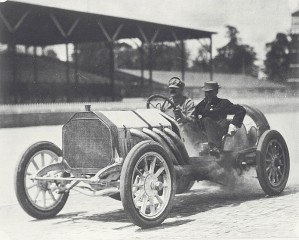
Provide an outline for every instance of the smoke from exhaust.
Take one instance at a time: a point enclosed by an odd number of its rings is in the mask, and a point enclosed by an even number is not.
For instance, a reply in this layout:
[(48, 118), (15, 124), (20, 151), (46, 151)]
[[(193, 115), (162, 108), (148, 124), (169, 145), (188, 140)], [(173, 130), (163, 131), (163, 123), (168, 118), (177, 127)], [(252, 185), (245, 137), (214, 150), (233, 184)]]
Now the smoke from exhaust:
[[(232, 166), (232, 160), (228, 155), (227, 159), (222, 159), (218, 164), (216, 159), (211, 158), (211, 161), (214, 161), (215, 163), (209, 171), (207, 177), (211, 182), (219, 184), (221, 190), (235, 194), (253, 193), (257, 193), (261, 189), (259, 185), (255, 168), (249, 168), (245, 171), (237, 170)], [(204, 135), (200, 132), (198, 128), (189, 125), (182, 126), (181, 131), (182, 137), (187, 150), (190, 157), (198, 157), (199, 155), (200, 145), (202, 142), (206, 142)], [(235, 142), (235, 146), (233, 148), (240, 146), (240, 142)], [(205, 159), (206, 162), (210, 159)]]

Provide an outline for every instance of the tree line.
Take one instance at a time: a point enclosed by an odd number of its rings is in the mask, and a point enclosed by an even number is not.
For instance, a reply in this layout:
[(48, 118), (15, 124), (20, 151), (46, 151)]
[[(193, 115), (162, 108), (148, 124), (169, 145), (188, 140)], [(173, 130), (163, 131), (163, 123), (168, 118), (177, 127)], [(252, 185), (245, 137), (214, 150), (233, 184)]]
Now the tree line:
[[(150, 50), (147, 44), (143, 45), (143, 53), (136, 45), (123, 42), (115, 42), (114, 49), (116, 68), (133, 69), (139, 69), (142, 67), (148, 69), (148, 56), (150, 51), (152, 56), (152, 69), (156, 70), (173, 71), (180, 71), (182, 66), (181, 49), (174, 43), (155, 43)], [(230, 73), (251, 75), (256, 77), (258, 73), (258, 66), (254, 63), (257, 59), (257, 55), (253, 47), (247, 44), (242, 43), (237, 27), (227, 25), (226, 28), (226, 37), (228, 40), (227, 44), (222, 47), (218, 48), (213, 60), (213, 71), (220, 73)], [(265, 44), (266, 50), (266, 54), (264, 64), (265, 67), (264, 72), (270, 81), (281, 82), (286, 82), (289, 65), (290, 41), (287, 35), (283, 33), (278, 33), (273, 41)], [(84, 43), (77, 46), (77, 59), (78, 65), (81, 69), (98, 74), (109, 75), (109, 48), (106, 43)], [(185, 69), (192, 71), (209, 72), (211, 67), (210, 60), (210, 48), (209, 44), (202, 44), (198, 51), (196, 58), (190, 61), (190, 51), (184, 47), (184, 63)], [(52, 56), (55, 54), (50, 52)]]

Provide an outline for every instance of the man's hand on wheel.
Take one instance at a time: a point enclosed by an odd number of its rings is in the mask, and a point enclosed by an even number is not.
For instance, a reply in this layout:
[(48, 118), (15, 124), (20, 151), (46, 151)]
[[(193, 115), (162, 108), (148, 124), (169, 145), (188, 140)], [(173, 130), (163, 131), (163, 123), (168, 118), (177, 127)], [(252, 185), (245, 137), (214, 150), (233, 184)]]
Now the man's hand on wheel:
[(230, 124), (228, 130), (228, 134), (232, 136), (235, 135), (238, 129), (234, 124)]
[(183, 124), (186, 120), (187, 119), (185, 115), (185, 113), (184, 115), (179, 107), (177, 107), (174, 109), (174, 113), (176, 121), (180, 124)]

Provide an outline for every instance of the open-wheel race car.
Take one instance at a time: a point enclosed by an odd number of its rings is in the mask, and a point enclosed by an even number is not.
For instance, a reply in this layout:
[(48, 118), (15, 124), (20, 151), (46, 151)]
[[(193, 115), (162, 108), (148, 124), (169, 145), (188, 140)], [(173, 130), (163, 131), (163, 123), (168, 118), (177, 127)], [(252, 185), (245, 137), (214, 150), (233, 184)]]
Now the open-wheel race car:
[(180, 125), (174, 118), (167, 114), (166, 105), (174, 106), (173, 102), (168, 98), (161, 95), (153, 95), (147, 101), (147, 109), (120, 111), (91, 111), (89, 106), (85, 106), (85, 111), (76, 113), (62, 128), (62, 150), (53, 143), (46, 141), (38, 142), (29, 147), (22, 157), (16, 169), (15, 182), (16, 196), (22, 208), (31, 216), (38, 219), (51, 218), (58, 214), (64, 206), (72, 189), (91, 196), (109, 196), (115, 199), (121, 200), (125, 211), (132, 222), (143, 228), (153, 227), (162, 223), (169, 213), (172, 207), (175, 195), (188, 191), (195, 181), (208, 180), (226, 185), (226, 176), (230, 176), (232, 170), (241, 175), (249, 168), (255, 168), (260, 186), (267, 195), (277, 195), (283, 191), (288, 179), (290, 164), (288, 149), (285, 141), (280, 133), (271, 129), (263, 113), (256, 108), (245, 106), (247, 117), (250, 121), (249, 125), (243, 124), (234, 136), (224, 136), (222, 142), (221, 157), (217, 159), (209, 154), (202, 156), (197, 153), (205, 144), (201, 138), (201, 133), (197, 127)]

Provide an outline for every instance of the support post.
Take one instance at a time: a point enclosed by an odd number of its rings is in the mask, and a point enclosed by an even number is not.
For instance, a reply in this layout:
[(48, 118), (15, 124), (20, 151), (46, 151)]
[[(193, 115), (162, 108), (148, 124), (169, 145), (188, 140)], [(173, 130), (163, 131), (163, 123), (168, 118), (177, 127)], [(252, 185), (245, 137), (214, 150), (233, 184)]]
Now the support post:
[(16, 64), (17, 66), (16, 60), (17, 62), (16, 57), (16, 45), (14, 41), (13, 42), (11, 46), (12, 61), (12, 65), (13, 79), (14, 84), (16, 84), (17, 80), (16, 73)]
[(140, 59), (141, 63), (140, 61), (141, 75), (141, 86), (143, 90), (144, 84), (144, 43), (145, 42), (141, 41), (140, 52)]
[(186, 58), (185, 53), (185, 45), (183, 40), (180, 41), (181, 45), (181, 49), (180, 47), (181, 51), (181, 77), (184, 82), (185, 79), (185, 63), (186, 59), (184, 58)]
[(66, 76), (67, 84), (71, 83), (70, 82), (69, 71), (69, 55), (68, 46), (68, 42), (65, 44), (66, 48), (66, 65), (65, 63), (66, 67)]
[(33, 82), (36, 84), (38, 80), (37, 79), (37, 48), (35, 45), (33, 51), (34, 52), (33, 61), (34, 74), (33, 78)]
[(66, 68), (66, 80), (67, 84), (66, 93), (66, 101), (69, 102), (71, 98), (70, 94), (71, 92), (70, 86), (69, 83), (70, 85), (69, 70), (69, 59), (68, 54), (69, 56), (68, 47), (68, 43), (67, 41), (65, 45), (66, 47), (66, 60), (65, 64)]
[(148, 64), (149, 72), (149, 90), (151, 94), (152, 92), (152, 72), (153, 68), (152, 61), (152, 43), (153, 45), (160, 31), (159, 29), (156, 29), (152, 37), (149, 42), (148, 38), (143, 30), (139, 25), (138, 27), (139, 31), (144, 41), (148, 44), (149, 48)]
[(212, 34), (210, 37), (210, 81), (213, 81), (213, 61), (212, 46), (213, 48), (212, 43)]
[(80, 21), (80, 18), (77, 18), (73, 23), (70, 28), (66, 31), (65, 30), (60, 23), (54, 14), (51, 13), (50, 16), (61, 35), (66, 41), (66, 76), (67, 88), (65, 89), (66, 93), (66, 100), (68, 101), (70, 100), (69, 97), (71, 91), (69, 89), (70, 78), (69, 75), (69, 59), (68, 55), (69, 55), (68, 51), (68, 47), (69, 39), (75, 29)]
[(112, 101), (116, 100), (115, 95), (115, 86), (114, 82), (115, 76), (115, 63), (114, 44), (114, 40), (115, 42), (120, 32), (124, 25), (122, 24), (119, 25), (113, 35), (114, 36), (110, 36), (110, 35), (103, 24), (100, 19), (97, 22), (102, 31), (102, 32), (105, 36), (108, 42), (108, 46), (110, 59), (110, 85), (112, 97)]
[(15, 103), (17, 103), (18, 100), (17, 97), (19, 93), (18, 90), (20, 88), (17, 88), (17, 84), (16, 69), (16, 45), (14, 40), (11, 46), (12, 62), (12, 66), (13, 82), (13, 92), (14, 98), (13, 96), (14, 102)]
[(112, 41), (111, 40), (108, 44), (110, 60), (110, 73), (109, 71), (110, 79), (110, 86), (112, 98), (112, 101), (116, 100), (115, 99), (115, 82), (114, 84), (115, 76), (115, 64), (114, 47), (114, 42)]
[(79, 81), (78, 72), (78, 44), (76, 43), (74, 43), (74, 66), (75, 82), (77, 86)]
[(153, 81), (152, 72), (153, 68), (152, 63), (152, 43), (149, 43), (149, 57), (148, 61), (149, 75), (149, 86), (150, 94), (151, 94), (153, 89), (152, 88), (152, 79)]

